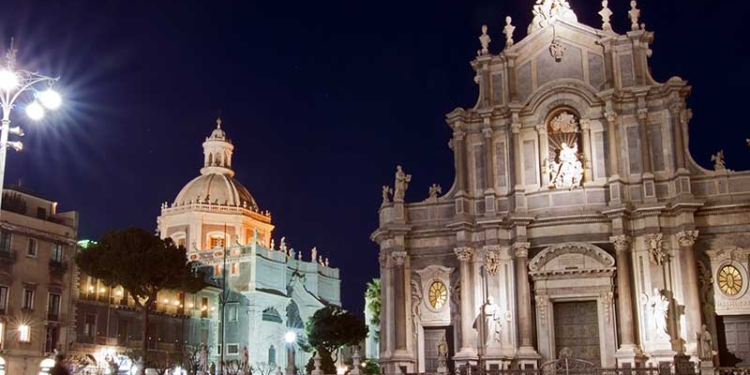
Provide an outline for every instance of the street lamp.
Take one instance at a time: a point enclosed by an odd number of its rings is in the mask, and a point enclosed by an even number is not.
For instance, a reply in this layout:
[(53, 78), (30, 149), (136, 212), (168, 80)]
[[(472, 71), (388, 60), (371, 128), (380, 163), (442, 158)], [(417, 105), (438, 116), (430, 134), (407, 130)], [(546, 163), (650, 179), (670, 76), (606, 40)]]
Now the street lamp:
[[(20, 136), (24, 135), (20, 127), (10, 127), (10, 114), (16, 100), (22, 94), (26, 92), (33, 92), (33, 100), (25, 106), (26, 115), (33, 120), (41, 120), (45, 114), (45, 109), (54, 110), (60, 107), (62, 103), (61, 97), (51, 86), (60, 79), (45, 76), (36, 72), (32, 72), (16, 68), (16, 51), (11, 38), (11, 45), (4, 56), (4, 60), (0, 68), (0, 104), (3, 113), (0, 137), (0, 208), (2, 203), (3, 190), (7, 148), (11, 147), (20, 152), (24, 146), (18, 141), (8, 141), (9, 135), (12, 134)], [(38, 90), (42, 84), (46, 84), (46, 89)]]
[(294, 345), (297, 339), (296, 333), (293, 331), (288, 331), (284, 336), (284, 341), (286, 342), (287, 350), (287, 360), (286, 375), (295, 375), (296, 371), (295, 364), (295, 356)]

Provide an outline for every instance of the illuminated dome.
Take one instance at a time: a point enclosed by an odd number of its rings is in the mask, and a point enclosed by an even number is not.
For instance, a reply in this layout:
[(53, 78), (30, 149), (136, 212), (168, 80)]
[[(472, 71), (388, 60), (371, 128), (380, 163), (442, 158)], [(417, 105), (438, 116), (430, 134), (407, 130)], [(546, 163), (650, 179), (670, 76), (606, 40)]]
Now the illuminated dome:
[(221, 119), (217, 119), (217, 126), (203, 144), (204, 152), (204, 165), (201, 169), (201, 175), (186, 184), (177, 196), (173, 204), (177, 206), (195, 203), (210, 204), (238, 207), (245, 207), (254, 211), (258, 210), (257, 203), (247, 189), (239, 182), (233, 178), (234, 172), (231, 168), (233, 148), (231, 141), (226, 137), (226, 133), (221, 128)]

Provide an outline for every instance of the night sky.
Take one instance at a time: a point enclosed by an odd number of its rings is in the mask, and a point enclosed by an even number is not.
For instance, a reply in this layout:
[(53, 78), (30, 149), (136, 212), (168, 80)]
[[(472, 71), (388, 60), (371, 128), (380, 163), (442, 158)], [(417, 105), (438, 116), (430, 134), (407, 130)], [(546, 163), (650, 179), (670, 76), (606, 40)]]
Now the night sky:
[[(23, 153), (9, 152), (6, 184), (18, 182), (59, 202), (59, 210), (80, 210), (80, 238), (97, 238), (109, 229), (139, 226), (153, 231), (162, 201), (172, 202), (182, 187), (198, 174), (203, 161), (201, 143), (214, 127), (218, 113), (235, 146), (234, 163), (237, 178), (248, 188), (263, 209), (272, 211), (276, 239), (285, 235), (291, 246), (306, 253), (313, 245), (341, 271), (344, 308), (362, 312), (364, 283), (378, 274), (377, 248), (368, 237), (377, 226), (382, 184), (392, 184), (396, 163), (413, 175), (406, 201), (423, 200), (433, 182), (448, 190), (453, 181), (453, 156), (447, 145), (451, 134), (443, 116), (457, 106), (470, 107), (476, 102), (477, 89), (469, 63), (479, 48), (480, 25), (487, 24), (493, 40), (490, 51), (498, 54), (505, 40), (501, 32), (506, 14), (513, 16), (517, 41), (524, 37), (534, 0), (434, 1), (47, 1), (4, 1), (0, 13), (0, 46), (14, 36), (20, 57), (26, 68), (60, 76), (66, 107), (40, 123), (30, 123), (21, 110), (14, 111), (12, 120), (25, 128)], [(724, 148), (728, 169), (750, 169), (748, 102), (750, 42), (745, 28), (750, 8), (747, 1), (642, 0), (639, 5), (648, 30), (656, 32), (651, 64), (655, 78), (663, 82), (675, 74), (688, 80), (694, 89), (688, 105), (693, 109), (690, 148), (696, 160), (710, 168), (710, 154)], [(599, 27), (599, 1), (569, 0), (581, 22)], [(622, 33), (629, 25), (627, 0), (610, 0), (615, 30)]]

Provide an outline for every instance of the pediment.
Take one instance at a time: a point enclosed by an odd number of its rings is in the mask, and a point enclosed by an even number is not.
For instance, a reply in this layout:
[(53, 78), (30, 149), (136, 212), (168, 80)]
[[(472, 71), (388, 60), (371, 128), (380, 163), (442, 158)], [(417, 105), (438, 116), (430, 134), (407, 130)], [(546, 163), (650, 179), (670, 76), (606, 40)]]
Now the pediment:
[(557, 19), (552, 25), (546, 27), (535, 31), (525, 37), (517, 43), (503, 52), (517, 55), (517, 65), (521, 64), (525, 61), (535, 57), (541, 53), (549, 53), (548, 50), (550, 43), (553, 39), (557, 39), (567, 45), (579, 48), (601, 51), (602, 47), (598, 43), (603, 37), (612, 35), (582, 24), (561, 19)]
[(532, 259), (529, 265), (530, 272), (537, 273), (579, 272), (584, 271), (607, 271), (612, 270), (615, 264), (615, 259), (605, 251), (599, 247), (586, 243), (573, 242), (553, 245), (543, 250)]

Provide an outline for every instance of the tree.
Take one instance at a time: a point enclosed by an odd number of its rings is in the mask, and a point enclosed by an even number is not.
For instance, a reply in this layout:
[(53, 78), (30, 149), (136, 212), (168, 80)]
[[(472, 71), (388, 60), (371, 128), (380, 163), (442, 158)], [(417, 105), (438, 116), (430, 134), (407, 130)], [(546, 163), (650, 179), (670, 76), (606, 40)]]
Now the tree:
[(357, 345), (367, 337), (367, 326), (359, 318), (337, 306), (329, 305), (317, 311), (308, 321), (306, 325), (306, 330), (307, 342), (310, 348), (317, 348), (322, 347), (329, 353), (335, 354), (334, 363), (337, 359), (337, 350), (348, 345)]
[(147, 231), (139, 228), (130, 228), (107, 232), (98, 243), (93, 243), (87, 248), (75, 255), (75, 262), (82, 271), (111, 287), (119, 285), (133, 298), (135, 304), (142, 311), (143, 337), (142, 348), (144, 355), (144, 362), (147, 363), (148, 343), (149, 314), (157, 301), (158, 293), (164, 290), (178, 290), (193, 294), (205, 286), (202, 275), (194, 271), (192, 266), (187, 261), (185, 248), (176, 246), (172, 240), (168, 238), (163, 240)]
[(366, 307), (372, 316), (368, 323), (375, 327), (375, 340), (379, 342), (380, 336), (380, 324), (381, 302), (381, 281), (378, 277), (372, 280), (373, 281), (367, 283), (367, 288), (365, 293)]
[[(336, 366), (331, 354), (322, 346), (317, 349), (317, 353), (320, 354), (321, 360), (320, 368), (323, 374), (336, 374), (337, 372)], [(312, 374), (312, 371), (315, 370), (314, 360), (315, 354), (309, 360), (307, 364), (305, 369), (307, 374)]]

